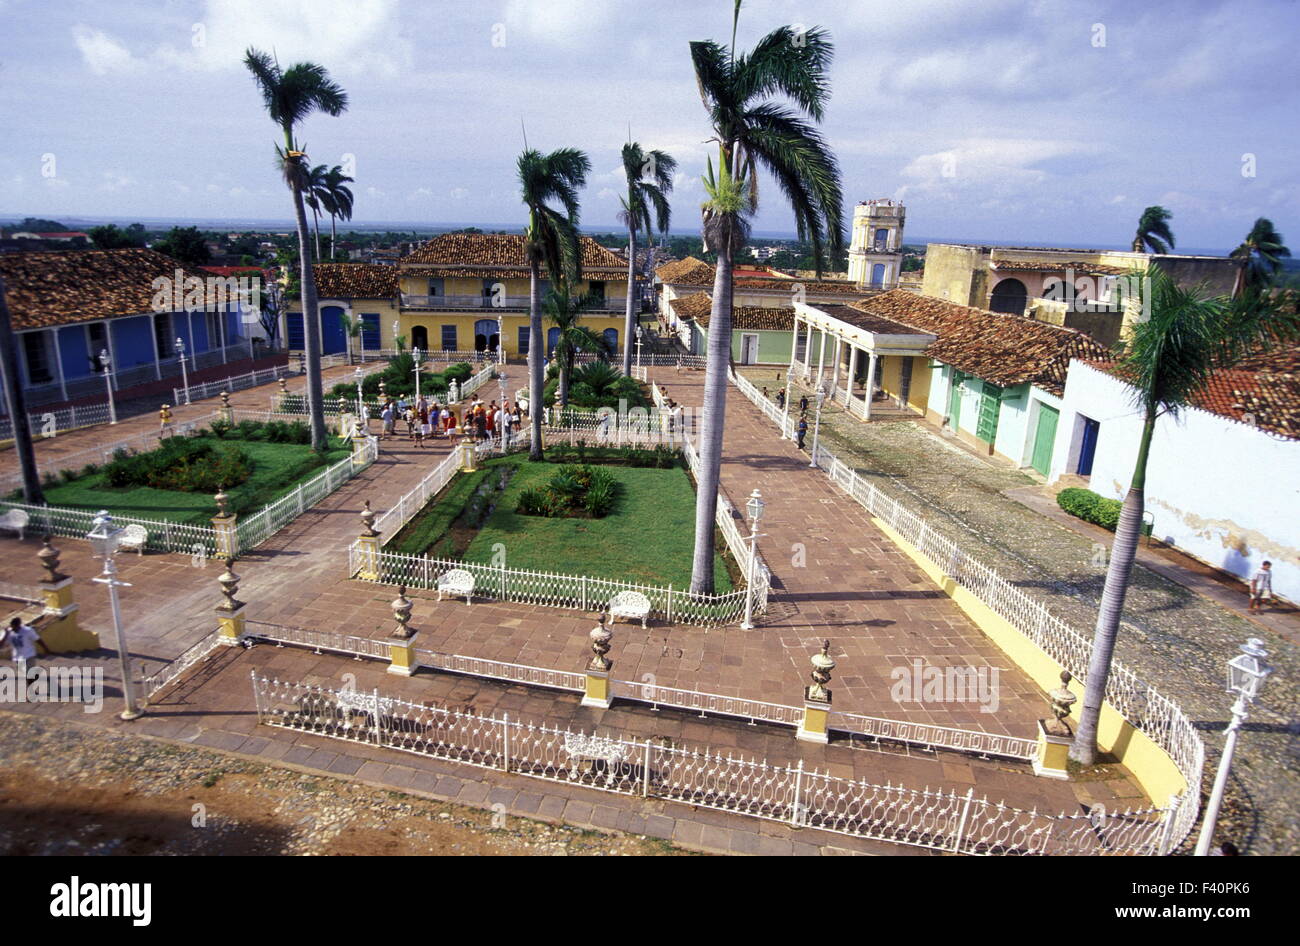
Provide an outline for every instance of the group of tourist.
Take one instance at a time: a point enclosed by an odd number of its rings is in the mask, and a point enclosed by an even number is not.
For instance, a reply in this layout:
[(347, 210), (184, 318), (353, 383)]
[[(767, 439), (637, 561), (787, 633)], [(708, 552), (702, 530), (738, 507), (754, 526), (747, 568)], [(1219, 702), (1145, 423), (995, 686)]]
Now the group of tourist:
[(407, 439), (422, 447), (426, 439), (441, 437), (449, 438), (458, 434), (478, 440), (489, 440), (501, 437), (506, 444), (510, 443), (514, 433), (521, 428), (526, 412), (519, 403), (504, 402), (499, 407), (495, 399), (486, 404), (479, 399), (464, 407), (459, 417), (451, 405), (442, 405), (422, 396), (411, 400), (404, 397), (389, 398), (379, 411), (382, 428), (379, 440), (389, 439), (399, 436), (398, 423), (404, 424)]

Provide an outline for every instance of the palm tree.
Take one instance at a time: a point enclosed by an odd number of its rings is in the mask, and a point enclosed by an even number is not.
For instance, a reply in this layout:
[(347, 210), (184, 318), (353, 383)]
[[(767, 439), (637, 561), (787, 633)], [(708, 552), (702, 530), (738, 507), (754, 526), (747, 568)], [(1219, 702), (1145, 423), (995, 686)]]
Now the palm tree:
[(662, 150), (643, 151), (639, 143), (629, 142), (622, 147), (622, 161), (627, 184), (627, 196), (620, 199), (622, 207), (619, 218), (628, 227), (628, 282), (624, 331), (623, 372), (630, 376), (637, 307), (636, 288), (636, 258), (638, 229), (651, 235), (653, 222), (662, 235), (669, 230), (671, 211), (667, 196), (672, 191), (676, 160)]
[(1167, 254), (1175, 245), (1175, 239), (1168, 222), (1172, 219), (1172, 212), (1161, 206), (1149, 206), (1142, 212), (1132, 246), (1133, 252), (1144, 253), (1149, 247), (1152, 252), (1159, 254)]
[(327, 434), (324, 420), (320, 362), (321, 338), (315, 281), (307, 248), (308, 235), (303, 196), (309, 184), (306, 155), (294, 141), (295, 126), (317, 110), (335, 117), (347, 109), (347, 93), (331, 79), (323, 66), (303, 61), (283, 70), (271, 56), (250, 46), (244, 60), (262, 94), (269, 117), (281, 127), (284, 137), (284, 147), (277, 145), (278, 165), (292, 195), (298, 233), (302, 307), (304, 324), (307, 372), (307, 396), (314, 451), (326, 448)]
[(320, 244), (319, 217), (325, 210), (325, 204), (328, 199), (328, 194), (325, 184), (327, 169), (327, 165), (322, 164), (311, 167), (307, 174), (307, 185), (305, 189), (304, 202), (312, 210), (315, 235), (315, 259), (320, 260)]
[(1282, 267), (1282, 258), (1290, 258), (1291, 252), (1284, 244), (1284, 239), (1269, 219), (1261, 217), (1256, 220), (1250, 232), (1240, 246), (1231, 253), (1231, 257), (1245, 261), (1238, 278), (1237, 291), (1245, 289), (1262, 290), (1270, 284)]
[(336, 252), (336, 220), (348, 220), (352, 218), (354, 196), (351, 190), (346, 184), (354, 182), (353, 178), (344, 174), (341, 166), (335, 165), (326, 173), (324, 183), (323, 204), (331, 219), (330, 258), (334, 259)]
[(758, 206), (758, 172), (761, 167), (772, 175), (793, 209), (799, 239), (811, 243), (817, 271), (822, 270), (827, 250), (838, 254), (843, 248), (841, 175), (834, 156), (813, 123), (822, 120), (829, 95), (827, 72), (834, 50), (825, 30), (781, 27), (763, 37), (750, 53), (737, 56), (735, 37), (741, 3), (735, 5), (731, 48), (710, 41), (692, 42), (690, 48), (699, 89), (719, 146), (716, 178), (711, 158), (705, 184), (708, 197), (702, 208), (706, 250), (716, 252), (717, 262), (708, 335), (704, 400), (699, 441), (700, 475), (697, 490), (696, 526), (691, 591), (713, 592), (714, 533), (731, 337), (732, 272), (734, 256), (748, 237), (750, 216)]
[(352, 348), (352, 339), (357, 339), (362, 336), (363, 320), (359, 315), (354, 317), (342, 312), (339, 317), (346, 341), (346, 352), (349, 366), (353, 363)]
[(1143, 520), (1146, 472), (1157, 419), (1164, 413), (1175, 417), (1206, 389), (1215, 373), (1235, 366), (1248, 356), (1300, 337), (1300, 316), (1264, 294), (1249, 294), (1231, 299), (1207, 296), (1202, 287), (1182, 288), (1158, 267), (1149, 266), (1142, 281), (1147, 288), (1150, 316), (1134, 325), (1118, 364), (1119, 375), (1129, 384), (1135, 404), (1143, 413), (1143, 424), (1132, 478), (1117, 524), (1095, 630), (1079, 724), (1069, 757), (1090, 766), (1097, 756), (1097, 728), (1119, 624)]
[(561, 407), (568, 407), (569, 382), (578, 352), (609, 352), (604, 338), (592, 331), (589, 327), (579, 324), (582, 317), (598, 303), (597, 299), (589, 295), (579, 296), (571, 294), (564, 283), (548, 292), (544, 305), (546, 315), (551, 325), (559, 330), (554, 350), (554, 357), (558, 366), (558, 384), (557, 399)]
[[(543, 342), (540, 268), (544, 260), (552, 284), (575, 284), (581, 279), (581, 256), (578, 229), (579, 205), (577, 190), (585, 185), (590, 162), (586, 154), (576, 149), (559, 149), (545, 155), (533, 149), (525, 149), (517, 163), (521, 195), (529, 216), (525, 237), (525, 252), (530, 271), (529, 412), (532, 437), (529, 457), (536, 462), (542, 459), (541, 427), (543, 382), (542, 374)], [(563, 211), (550, 207), (550, 201), (559, 201)]]

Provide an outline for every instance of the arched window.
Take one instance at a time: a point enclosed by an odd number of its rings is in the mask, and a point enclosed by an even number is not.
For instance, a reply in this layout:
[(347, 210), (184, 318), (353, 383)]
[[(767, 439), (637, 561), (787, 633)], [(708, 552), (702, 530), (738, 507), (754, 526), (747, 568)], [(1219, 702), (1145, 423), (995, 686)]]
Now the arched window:
[(1024, 314), (1028, 296), (1026, 286), (1017, 278), (1006, 278), (999, 282), (992, 291), (989, 308), (993, 311), (1020, 315)]
[(555, 347), (558, 342), (561, 329), (553, 327), (548, 330), (547, 337), (547, 357), (550, 358), (554, 356), (554, 351)]
[(495, 351), (499, 345), (498, 325), (497, 321), (492, 319), (480, 319), (475, 322), (475, 350), (481, 352), (490, 350)]
[(411, 336), (411, 346), (427, 352), (429, 348), (428, 341), (428, 332), (427, 327), (420, 325), (412, 327)]
[(603, 332), (603, 337), (609, 354), (615, 354), (619, 352), (618, 329), (612, 328), (606, 328)]
[(877, 263), (873, 265), (872, 269), (871, 284), (872, 288), (883, 288), (885, 280), (885, 274), (886, 268), (884, 264)]

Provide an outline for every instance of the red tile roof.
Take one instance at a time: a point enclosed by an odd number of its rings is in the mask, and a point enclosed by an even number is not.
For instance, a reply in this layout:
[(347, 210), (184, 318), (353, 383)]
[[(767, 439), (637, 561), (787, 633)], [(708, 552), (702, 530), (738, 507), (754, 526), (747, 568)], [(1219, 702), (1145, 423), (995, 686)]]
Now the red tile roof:
[(397, 268), (390, 265), (359, 263), (320, 263), (312, 266), (316, 280), (318, 297), (322, 299), (393, 299), (398, 295), (399, 275)]
[[(732, 329), (739, 329), (779, 331), (792, 331), (794, 323), (794, 307), (743, 306), (732, 306)], [(670, 304), (678, 317), (693, 319), (702, 326), (707, 327), (711, 316), (712, 303), (710, 294), (701, 292), (673, 299)]]
[[(440, 235), (421, 245), (399, 260), (400, 266), (451, 270), (448, 275), (472, 275), (527, 276), (529, 272), (524, 246), (524, 237), (520, 234), (476, 234), (451, 233)], [(627, 260), (588, 237), (580, 237), (581, 265), (585, 277), (588, 272), (605, 275), (605, 279), (616, 279), (620, 272), (626, 279)]]
[(1021, 316), (1010, 315), (952, 303), (903, 290), (894, 290), (849, 304), (855, 309), (935, 335), (937, 339), (927, 349), (927, 355), (1000, 387), (1029, 382), (1059, 396), (1063, 391), (1070, 358), (1107, 358), (1107, 350), (1082, 332)]
[(183, 278), (194, 277), (206, 280), (210, 275), (151, 249), (127, 248), (110, 250), (83, 250), (0, 253), (0, 277), (5, 281), (7, 302), (14, 329), (46, 327), (154, 312), (155, 296), (154, 280), (163, 277), (174, 283), (178, 269)]

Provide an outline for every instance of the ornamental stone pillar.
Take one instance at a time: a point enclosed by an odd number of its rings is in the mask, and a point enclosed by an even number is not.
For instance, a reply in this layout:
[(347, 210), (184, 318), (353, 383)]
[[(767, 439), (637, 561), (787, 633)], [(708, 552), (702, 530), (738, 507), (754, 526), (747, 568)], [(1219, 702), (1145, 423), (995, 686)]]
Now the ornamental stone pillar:
[(236, 596), (240, 578), (233, 570), (234, 557), (226, 557), (224, 570), (217, 580), (222, 589), (223, 601), (214, 610), (218, 619), (218, 636), (221, 644), (231, 646), (239, 644), (246, 635), (245, 603), (237, 600)]
[(43, 622), (39, 630), (42, 639), (51, 652), (61, 653), (97, 650), (100, 645), (98, 634), (78, 627), (78, 606), (73, 599), (73, 578), (58, 571), (60, 553), (51, 543), (50, 536), (46, 535), (42, 549), (36, 554), (47, 575), (39, 581), (44, 603), (42, 615)]
[(1068, 779), (1068, 754), (1074, 735), (1068, 720), (1072, 705), (1077, 701), (1077, 696), (1068, 688), (1073, 676), (1064, 669), (1060, 674), (1061, 686), (1047, 693), (1053, 716), (1051, 720), (1039, 719), (1037, 751), (1032, 764), (1036, 776), (1063, 780)]
[(611, 705), (610, 683), (609, 678), (613, 663), (607, 657), (613, 632), (605, 625), (606, 617), (602, 612), (598, 617), (598, 626), (589, 633), (593, 655), (586, 667), (584, 694), (581, 702), (583, 706), (606, 709)]
[(229, 497), (221, 486), (214, 498), (219, 513), (211, 519), (215, 534), (215, 556), (219, 559), (232, 559), (238, 555), (237, 516), (228, 510)]
[(380, 577), (381, 553), (381, 534), (372, 526), (376, 515), (371, 509), (367, 499), (360, 515), (363, 522), (363, 531), (355, 543), (358, 550), (357, 576), (363, 580), (378, 581)]
[(811, 657), (813, 685), (805, 688), (804, 701), (804, 716), (796, 733), (798, 740), (824, 744), (828, 743), (828, 719), (833, 695), (827, 686), (831, 678), (831, 671), (837, 665), (829, 655), (830, 641), (825, 640), (821, 652)]
[(396, 627), (389, 640), (390, 665), (386, 672), (409, 677), (414, 674), (418, 668), (418, 663), (415, 657), (414, 640), (417, 632), (408, 626), (414, 605), (405, 595), (406, 587), (402, 584), (398, 589), (398, 596), (391, 604)]

